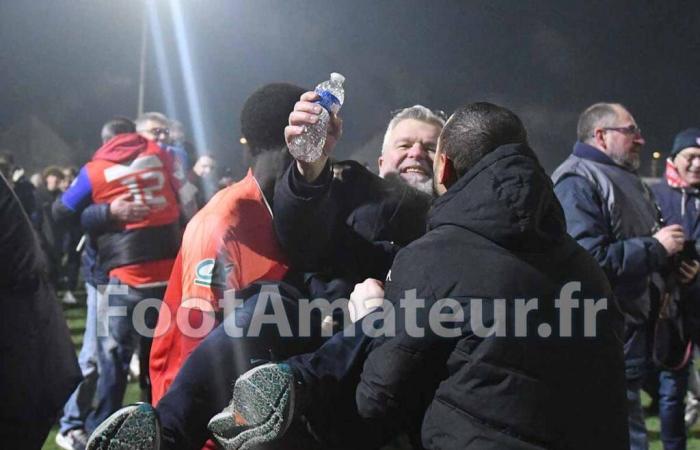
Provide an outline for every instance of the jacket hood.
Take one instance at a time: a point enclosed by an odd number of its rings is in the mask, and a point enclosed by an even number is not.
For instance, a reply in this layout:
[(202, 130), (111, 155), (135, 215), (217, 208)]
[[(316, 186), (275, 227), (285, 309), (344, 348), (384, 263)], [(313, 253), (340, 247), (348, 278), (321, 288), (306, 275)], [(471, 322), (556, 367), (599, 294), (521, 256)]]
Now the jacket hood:
[(129, 133), (125, 134), (119, 134), (107, 142), (97, 150), (92, 159), (95, 160), (105, 160), (116, 163), (128, 162), (135, 158), (147, 148), (149, 141), (143, 137), (136, 133)]
[(535, 154), (526, 144), (509, 144), (498, 148), (484, 157), (441, 196), (435, 202), (429, 214), (428, 223), (429, 230), (445, 225), (452, 225), (468, 229), (508, 249), (519, 250), (542, 251), (561, 242), (566, 234), (566, 225), (562, 209), (554, 193), (552, 182), (540, 165)]

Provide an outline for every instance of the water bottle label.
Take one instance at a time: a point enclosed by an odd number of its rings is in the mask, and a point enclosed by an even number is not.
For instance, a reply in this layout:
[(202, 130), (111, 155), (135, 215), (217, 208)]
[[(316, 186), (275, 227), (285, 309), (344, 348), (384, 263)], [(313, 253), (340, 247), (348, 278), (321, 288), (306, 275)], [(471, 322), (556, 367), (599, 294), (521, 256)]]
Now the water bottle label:
[(340, 105), (338, 98), (333, 95), (330, 91), (325, 90), (318, 93), (321, 98), (315, 102), (319, 104), (331, 113), (335, 112), (339, 109)]

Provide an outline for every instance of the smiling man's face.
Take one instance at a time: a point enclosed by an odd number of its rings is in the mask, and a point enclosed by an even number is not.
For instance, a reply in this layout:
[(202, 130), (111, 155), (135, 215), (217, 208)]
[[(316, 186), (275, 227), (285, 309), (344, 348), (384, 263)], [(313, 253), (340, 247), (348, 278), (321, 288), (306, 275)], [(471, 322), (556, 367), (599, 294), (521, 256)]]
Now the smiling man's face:
[(403, 119), (392, 130), (386, 146), (378, 160), (379, 168), (379, 173), (382, 177), (391, 172), (397, 173), (410, 185), (420, 190), (432, 193), (433, 160), (441, 128), (436, 124), (413, 119)]

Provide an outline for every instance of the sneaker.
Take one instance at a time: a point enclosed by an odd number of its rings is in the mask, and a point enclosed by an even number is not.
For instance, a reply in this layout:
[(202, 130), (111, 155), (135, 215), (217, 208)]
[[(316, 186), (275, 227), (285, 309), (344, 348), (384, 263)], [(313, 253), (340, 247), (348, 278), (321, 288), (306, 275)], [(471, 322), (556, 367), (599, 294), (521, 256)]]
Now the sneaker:
[(65, 433), (57, 433), (55, 440), (56, 444), (61, 448), (67, 450), (84, 450), (87, 444), (88, 436), (84, 429), (79, 428), (70, 430)]
[(156, 412), (150, 404), (144, 403), (125, 406), (110, 416), (96, 428), (90, 437), (86, 449), (91, 450), (160, 450), (161, 436), (160, 423)]
[(210, 420), (208, 427), (218, 442), (227, 450), (247, 450), (257, 445), (271, 441), (283, 435), (291, 422), (294, 414), (295, 382), (290, 366), (286, 364), (266, 364), (250, 370), (239, 377), (235, 382), (232, 401), (225, 409)]
[(697, 422), (699, 417), (700, 401), (692, 394), (688, 393), (686, 400), (685, 412), (684, 417), (686, 428), (689, 429)]

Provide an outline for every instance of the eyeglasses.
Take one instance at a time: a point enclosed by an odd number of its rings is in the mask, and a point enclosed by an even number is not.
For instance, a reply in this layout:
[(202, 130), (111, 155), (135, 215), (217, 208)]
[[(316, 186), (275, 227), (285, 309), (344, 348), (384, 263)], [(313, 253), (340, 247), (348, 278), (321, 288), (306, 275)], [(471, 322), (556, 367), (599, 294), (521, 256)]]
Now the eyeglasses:
[(628, 135), (639, 137), (642, 135), (642, 130), (637, 125), (633, 124), (626, 127), (606, 127), (601, 129), (605, 131), (616, 131), (623, 134)]
[[(436, 109), (434, 110), (430, 110), (431, 112), (443, 121), (447, 122), (448, 116), (443, 110)], [(404, 108), (397, 109), (390, 111), (390, 114), (392, 118), (393, 118), (405, 111), (407, 111), (411, 110), (417, 106), (419, 106), (420, 105), (415, 105), (415, 106)]]
[(168, 128), (157, 127), (152, 129), (148, 131), (155, 136), (158, 136), (162, 134), (169, 137), (170, 131)]

